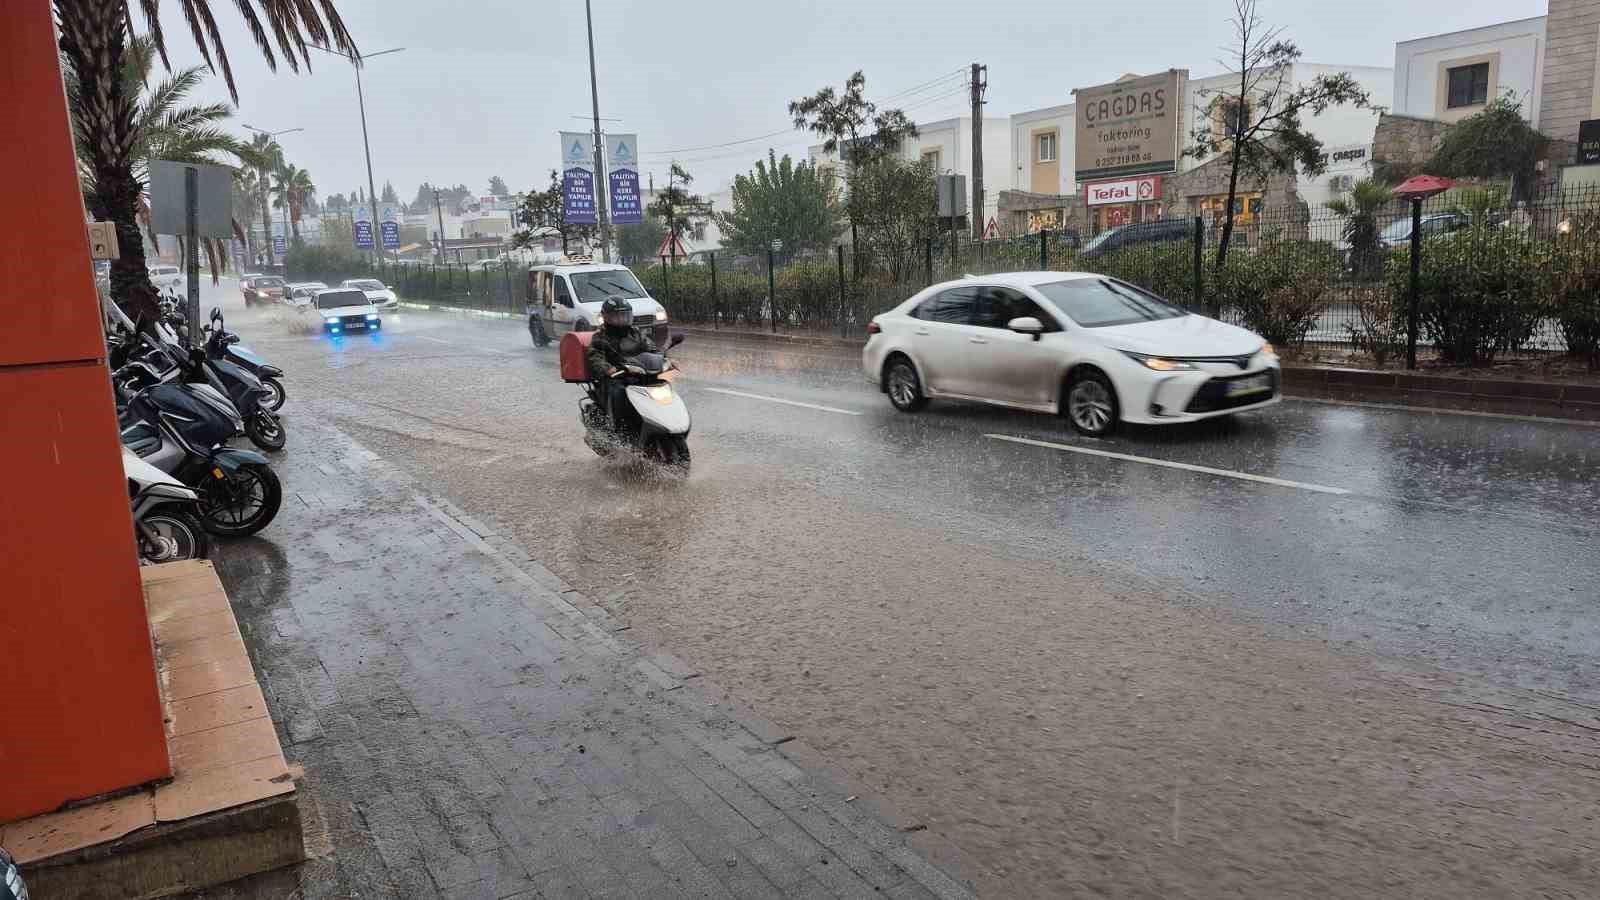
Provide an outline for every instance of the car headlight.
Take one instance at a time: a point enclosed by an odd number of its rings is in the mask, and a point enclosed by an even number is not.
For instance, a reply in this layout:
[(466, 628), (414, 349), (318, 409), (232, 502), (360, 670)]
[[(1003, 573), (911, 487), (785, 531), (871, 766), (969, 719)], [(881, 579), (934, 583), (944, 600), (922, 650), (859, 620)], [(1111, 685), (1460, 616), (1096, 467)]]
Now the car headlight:
[(656, 320), (657, 324), (662, 324), (668, 322), (668, 313), (663, 309), (657, 313)]
[(1275, 347), (1269, 342), (1265, 342), (1260, 352), (1268, 356), (1276, 356)]
[(1196, 367), (1188, 362), (1136, 353), (1129, 351), (1122, 351), (1129, 357), (1149, 369), (1162, 372), (1194, 370)]
[(325, 324), (332, 325), (338, 325), (339, 319), (335, 317), (325, 317)]
[(658, 403), (663, 405), (670, 404), (673, 398), (673, 392), (670, 384), (663, 383), (649, 387), (647, 390), (650, 397)]
[(379, 320), (379, 315), (375, 314), (367, 314), (365, 317), (367, 321), (371, 322)]

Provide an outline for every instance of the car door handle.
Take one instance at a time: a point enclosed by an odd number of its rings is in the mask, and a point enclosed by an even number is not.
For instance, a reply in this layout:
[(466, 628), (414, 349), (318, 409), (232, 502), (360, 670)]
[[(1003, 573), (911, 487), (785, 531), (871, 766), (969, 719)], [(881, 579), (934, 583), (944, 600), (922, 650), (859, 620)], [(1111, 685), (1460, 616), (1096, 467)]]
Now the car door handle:
[(975, 344), (986, 344), (989, 342), (987, 340), (979, 337), (971, 337), (968, 342)]
[(926, 336), (931, 333), (926, 329), (918, 329), (913, 333), (920, 336)]

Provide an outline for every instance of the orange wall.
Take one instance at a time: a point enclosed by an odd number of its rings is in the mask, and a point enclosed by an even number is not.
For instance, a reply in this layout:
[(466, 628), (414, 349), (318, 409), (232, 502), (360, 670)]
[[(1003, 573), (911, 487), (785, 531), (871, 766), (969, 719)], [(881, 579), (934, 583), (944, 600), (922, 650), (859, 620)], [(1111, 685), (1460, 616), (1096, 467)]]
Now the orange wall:
[(0, 313), (8, 325), (0, 330), (0, 737), (0, 823), (53, 809), (64, 803), (170, 775), (150, 634), (137, 569), (129, 510), (88, 245), (49, 0), (16, 0), (6, 4), (6, 28), (0, 30), (0, 119), (10, 124), (0, 145), (0, 172), (10, 172), (0, 202)]

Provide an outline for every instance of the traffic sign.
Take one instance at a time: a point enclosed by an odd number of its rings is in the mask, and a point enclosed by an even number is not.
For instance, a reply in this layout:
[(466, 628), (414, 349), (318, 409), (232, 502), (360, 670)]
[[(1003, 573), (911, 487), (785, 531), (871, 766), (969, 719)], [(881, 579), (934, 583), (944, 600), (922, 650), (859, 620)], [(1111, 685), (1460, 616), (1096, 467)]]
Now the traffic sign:
[(991, 216), (986, 224), (983, 236), (985, 240), (991, 240), (999, 237), (999, 231), (997, 221), (995, 217)]

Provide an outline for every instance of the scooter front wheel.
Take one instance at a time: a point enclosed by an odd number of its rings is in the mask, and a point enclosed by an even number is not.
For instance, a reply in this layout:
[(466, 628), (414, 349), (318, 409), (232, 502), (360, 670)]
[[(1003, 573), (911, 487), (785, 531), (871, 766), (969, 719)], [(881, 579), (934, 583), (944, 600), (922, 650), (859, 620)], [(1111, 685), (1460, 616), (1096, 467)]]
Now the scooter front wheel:
[(275, 377), (268, 376), (260, 379), (268, 394), (261, 400), (261, 406), (269, 411), (276, 412), (284, 405), (286, 398), (286, 392), (281, 382)]
[(207, 476), (195, 488), (200, 495), (201, 511), (206, 529), (214, 534), (229, 536), (245, 536), (253, 534), (270, 524), (280, 507), (282, 496), (281, 482), (269, 466), (247, 462), (220, 480)]
[(199, 520), (185, 510), (164, 506), (146, 515), (136, 526), (136, 535), (141, 566), (183, 560), (207, 558), (209, 551), (209, 538)]
[(247, 437), (261, 449), (271, 452), (281, 451), (286, 444), (286, 432), (277, 416), (266, 408), (259, 408), (245, 418), (244, 429)]
[(657, 461), (678, 474), (687, 475), (690, 468), (691, 458), (686, 436), (680, 435), (671, 435), (658, 438), (655, 444), (655, 454)]

